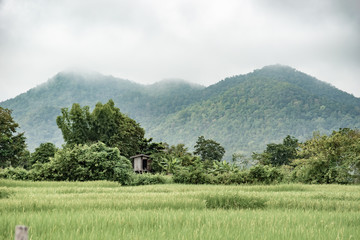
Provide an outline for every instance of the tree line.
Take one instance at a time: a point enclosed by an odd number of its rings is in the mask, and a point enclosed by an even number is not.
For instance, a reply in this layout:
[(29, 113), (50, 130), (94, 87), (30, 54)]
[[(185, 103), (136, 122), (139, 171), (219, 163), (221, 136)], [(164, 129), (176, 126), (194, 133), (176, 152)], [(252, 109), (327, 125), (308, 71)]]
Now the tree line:
[[(58, 148), (52, 143), (41, 143), (32, 154), (26, 148), (24, 133), (17, 133), (18, 124), (11, 118), (11, 110), (0, 107), (0, 177), (6, 178), (35, 180), (74, 181), (102, 180), (117, 181), (123, 185), (136, 185), (143, 184), (164, 183), (168, 181), (165, 175), (170, 176), (172, 181), (176, 183), (207, 184), (233, 184), (290, 182), (313, 183), (337, 183), (344, 184), (360, 182), (360, 130), (346, 128), (335, 131), (329, 135), (325, 135), (315, 132), (312, 138), (302, 143), (294, 137), (286, 136), (281, 143), (269, 143), (264, 151), (260, 153), (253, 153), (250, 158), (238, 153), (233, 153), (231, 162), (223, 161), (225, 150), (217, 141), (199, 136), (192, 152), (182, 143), (170, 146), (166, 143), (158, 143), (144, 137), (146, 132), (137, 122), (121, 112), (110, 99), (106, 104), (98, 103), (91, 112), (88, 106), (82, 107), (78, 104), (73, 104), (71, 109), (65, 108), (61, 109), (61, 115), (57, 117), (56, 122), (62, 133), (65, 143), (62, 148)], [(150, 155), (152, 160), (152, 174), (134, 174), (132, 168), (130, 157), (139, 153)]]

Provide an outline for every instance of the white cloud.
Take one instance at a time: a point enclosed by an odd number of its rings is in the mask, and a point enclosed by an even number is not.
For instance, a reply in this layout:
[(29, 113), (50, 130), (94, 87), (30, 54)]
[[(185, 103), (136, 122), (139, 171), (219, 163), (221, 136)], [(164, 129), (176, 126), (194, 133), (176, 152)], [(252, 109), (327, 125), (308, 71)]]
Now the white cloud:
[(359, 68), (360, 59), (359, 18), (354, 8), (359, 6), (357, 1), (342, 1), (338, 0), (326, 1), (292, 1), (284, 0), (266, 1), (262, 0), (250, 1), (191, 0), (157, 1), (135, 0), (131, 1), (103, 0), (56, 1), (52, 0), (4, 0), (0, 4), (0, 101), (12, 97), (48, 79), (59, 71), (74, 67), (92, 70), (144, 83), (148, 83), (171, 77), (180, 78), (207, 85), (214, 83), (228, 76), (250, 72), (265, 65), (278, 63), (290, 65), (360, 97)]

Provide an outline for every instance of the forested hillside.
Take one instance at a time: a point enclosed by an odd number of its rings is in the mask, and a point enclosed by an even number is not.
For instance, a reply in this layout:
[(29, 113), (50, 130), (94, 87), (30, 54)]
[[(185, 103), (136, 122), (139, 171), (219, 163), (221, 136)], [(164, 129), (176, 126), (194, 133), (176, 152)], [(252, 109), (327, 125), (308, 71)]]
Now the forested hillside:
[(127, 114), (141, 123), (155, 120), (168, 114), (173, 113), (181, 109), (183, 105), (188, 105), (193, 94), (204, 87), (191, 84), (178, 80), (167, 80), (162, 82), (147, 86), (135, 83), (130, 81), (102, 75), (97, 73), (85, 73), (61, 72), (56, 75), (45, 83), (34, 88), (25, 93), (4, 102), (0, 103), (0, 106), (13, 110), (13, 116), (20, 125), (26, 136), (29, 149), (33, 149), (43, 142), (52, 142), (60, 146), (63, 141), (61, 133), (57, 126), (55, 121), (57, 116), (61, 114), (61, 108), (68, 107), (70, 108), (73, 103), (79, 103), (82, 105), (94, 106), (97, 102), (106, 102), (110, 99), (114, 100), (116, 105), (120, 107), (121, 111)]
[(110, 76), (105, 76), (95, 73), (84, 74), (63, 72), (56, 75), (47, 82), (20, 95), (13, 99), (0, 103), (2, 107), (12, 109), (15, 120), (19, 123), (27, 138), (28, 148), (32, 150), (43, 142), (52, 142), (58, 145), (62, 144), (62, 135), (56, 124), (55, 119), (60, 113), (61, 107), (70, 107), (75, 102), (82, 105), (94, 106), (98, 101), (105, 102), (112, 98), (119, 108), (137, 121), (145, 128), (147, 137), (153, 137), (155, 141), (164, 141), (170, 144), (185, 143), (189, 148), (193, 147), (198, 136), (203, 135), (207, 138), (211, 138), (221, 143), (225, 148), (227, 157), (236, 152), (250, 153), (263, 150), (268, 142), (279, 142), (287, 135), (292, 135), (302, 140), (310, 137), (313, 131), (320, 131), (326, 133), (343, 127), (360, 128), (360, 99), (341, 91), (330, 85), (289, 67), (276, 65), (265, 67), (248, 74), (227, 78), (207, 88), (180, 80), (168, 80), (149, 85), (143, 85)]
[(169, 140), (169, 135), (173, 143), (180, 142), (187, 142), (194, 143), (198, 135), (204, 135), (225, 145), (228, 155), (234, 152), (240, 152), (249, 153), (264, 148), (265, 144), (271, 142), (280, 142), (287, 134), (295, 136), (301, 140), (305, 140), (311, 136), (313, 131), (319, 131), (323, 133), (328, 133), (332, 130), (347, 127), (360, 127), (360, 100), (327, 84), (289, 67), (281, 66), (270, 66), (246, 75), (233, 76), (207, 88), (202, 91), (202, 99), (182, 110), (167, 117), (165, 122), (157, 126), (152, 126), (147, 129), (160, 140)]

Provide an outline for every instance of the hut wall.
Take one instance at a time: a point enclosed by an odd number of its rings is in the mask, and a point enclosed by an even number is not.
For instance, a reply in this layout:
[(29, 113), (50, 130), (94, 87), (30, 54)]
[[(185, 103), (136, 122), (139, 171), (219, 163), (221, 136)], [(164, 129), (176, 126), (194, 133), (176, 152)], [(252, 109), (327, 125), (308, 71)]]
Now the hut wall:
[(139, 157), (140, 158), (135, 158), (134, 161), (134, 171), (142, 171), (143, 169), (142, 163), (142, 159)]

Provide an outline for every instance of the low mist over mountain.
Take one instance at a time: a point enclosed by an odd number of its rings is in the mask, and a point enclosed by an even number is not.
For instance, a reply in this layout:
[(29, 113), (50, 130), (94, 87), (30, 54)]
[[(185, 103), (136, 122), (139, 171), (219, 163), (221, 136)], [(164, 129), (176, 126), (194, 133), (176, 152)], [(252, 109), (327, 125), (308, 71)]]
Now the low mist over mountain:
[(47, 82), (28, 91), (12, 99), (0, 103), (0, 106), (13, 110), (13, 117), (20, 125), (26, 136), (29, 149), (32, 150), (43, 142), (51, 142), (61, 145), (62, 141), (62, 135), (56, 124), (55, 120), (63, 107), (70, 107), (75, 102), (93, 108), (97, 102), (106, 102), (112, 98), (119, 109), (136, 120), (145, 128), (147, 137), (153, 137), (155, 141), (163, 141), (172, 144), (182, 143), (191, 148), (199, 135), (216, 140), (224, 146), (228, 157), (235, 152), (249, 153), (263, 150), (267, 143), (274, 142), (279, 142), (287, 135), (292, 135), (302, 140), (311, 136), (313, 131), (319, 131), (325, 133), (345, 127), (360, 128), (360, 99), (338, 89), (290, 67), (278, 65), (272, 65), (252, 72), (248, 74), (230, 77), (208, 87), (188, 83), (178, 79), (169, 79), (150, 85), (142, 85), (130, 81), (96, 73), (81, 74), (72, 72), (60, 72)]

